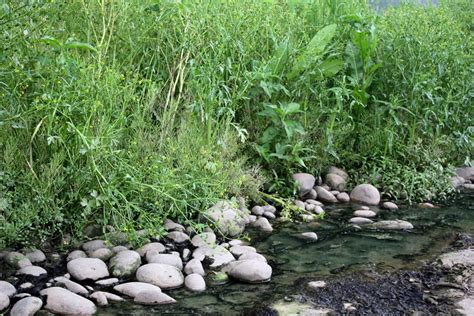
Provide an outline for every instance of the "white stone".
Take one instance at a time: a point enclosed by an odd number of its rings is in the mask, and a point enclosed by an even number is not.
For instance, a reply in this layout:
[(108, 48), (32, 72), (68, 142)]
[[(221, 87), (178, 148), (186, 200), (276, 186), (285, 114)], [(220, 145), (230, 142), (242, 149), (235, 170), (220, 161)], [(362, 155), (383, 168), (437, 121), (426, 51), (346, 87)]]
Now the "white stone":
[(138, 281), (152, 284), (157, 286), (163, 289), (170, 289), (179, 287), (183, 285), (184, 281), (184, 277), (179, 269), (173, 266), (164, 264), (156, 263), (151, 263), (142, 266), (138, 269), (136, 273), (136, 277)]
[(94, 303), (87, 299), (69, 291), (63, 288), (57, 287), (51, 287), (41, 291), (40, 293), (42, 296), (46, 296), (46, 303), (44, 306), (45, 309), (53, 313), (59, 314), (80, 315), (90, 315), (96, 313), (97, 309)]
[(10, 312), (10, 316), (19, 316), (34, 315), (40, 310), (43, 305), (43, 303), (41, 299), (36, 297), (27, 297), (18, 301), (13, 307)]
[(186, 275), (185, 282), (185, 287), (190, 290), (193, 291), (197, 292), (204, 291), (206, 288), (206, 284), (204, 278), (199, 274), (194, 273), (187, 276)]
[(80, 281), (89, 279), (94, 281), (103, 278), (108, 277), (109, 273), (106, 264), (102, 260), (95, 258), (80, 258), (69, 261), (67, 264), (67, 269), (71, 276), (76, 279)]

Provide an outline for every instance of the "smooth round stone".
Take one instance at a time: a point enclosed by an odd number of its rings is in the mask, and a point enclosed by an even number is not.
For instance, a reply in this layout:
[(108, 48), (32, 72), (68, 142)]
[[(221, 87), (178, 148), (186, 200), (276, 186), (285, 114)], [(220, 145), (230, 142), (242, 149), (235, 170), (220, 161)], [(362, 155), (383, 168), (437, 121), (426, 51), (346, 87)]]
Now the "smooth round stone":
[(426, 202), (424, 203), (419, 204), (419, 207), (424, 208), (435, 208), (435, 206), (431, 203)]
[(31, 266), (33, 265), (29, 259), (28, 258), (24, 258), (20, 260), (17, 263), (16, 267), (19, 269), (20, 269)]
[(170, 289), (179, 287), (183, 285), (184, 281), (184, 277), (179, 269), (173, 266), (164, 264), (156, 263), (150, 263), (139, 267), (136, 273), (136, 277), (138, 281), (152, 284), (157, 286), (163, 289)]
[(108, 301), (107, 298), (103, 292), (97, 291), (99, 292), (95, 292), (90, 295), (90, 298), (94, 299), (99, 306), (104, 306), (108, 305)]
[(338, 201), (335, 196), (322, 186), (318, 186), (314, 189), (316, 190), (318, 199), (322, 201), (322, 202), (337, 203)]
[(345, 189), (346, 181), (343, 177), (339, 176), (338, 174), (328, 173), (325, 178), (325, 182), (331, 189), (335, 190), (340, 191)]
[(316, 219), (315, 215), (311, 214), (301, 214), (300, 216), (303, 221), (308, 222), (314, 221)]
[(182, 232), (176, 231), (172, 231), (174, 232), (169, 232), (166, 236), (167, 238), (172, 240), (176, 243), (182, 243), (187, 241), (190, 239), (188, 235)]
[(24, 283), (19, 286), (20, 289), (25, 290), (23, 289), (28, 289), (34, 287), (34, 285), (30, 282), (26, 282), (28, 283)]
[(299, 189), (301, 195), (304, 195), (308, 193), (312, 190), (314, 185), (316, 181), (315, 177), (313, 175), (306, 173), (297, 173), (292, 175), (293, 180), (298, 183)]
[(264, 212), (268, 212), (275, 213), (276, 211), (276, 210), (275, 206), (271, 205), (266, 205), (262, 206), (262, 208)]
[(351, 191), (350, 196), (351, 201), (357, 202), (369, 205), (378, 205), (380, 201), (380, 194), (377, 188), (370, 184), (362, 184), (358, 185)]
[(252, 225), (261, 231), (266, 232), (272, 232), (273, 230), (273, 229), (267, 218), (263, 217), (258, 218)]
[(308, 203), (305, 206), (306, 211), (313, 212), (314, 212), (314, 211), (316, 207), (316, 205)]
[(25, 254), (25, 256), (29, 259), (31, 263), (40, 263), (46, 261), (46, 257), (44, 253), (40, 250), (34, 250)]
[(360, 206), (359, 208), (362, 210), (369, 210), (371, 209), (367, 206)]
[(398, 208), (398, 207), (395, 203), (391, 202), (384, 202), (382, 205), (383, 208), (390, 210), (397, 210)]
[(136, 271), (141, 264), (141, 258), (138, 252), (131, 250), (125, 250), (127, 251), (122, 251), (118, 253), (113, 257), (111, 259), (109, 263), (109, 268), (113, 276), (123, 278), (132, 276)]
[(349, 222), (353, 224), (360, 225), (370, 224), (374, 222), (373, 221), (367, 218), (363, 217), (354, 217), (350, 219)]
[(264, 212), (263, 216), (269, 219), (275, 219), (276, 217), (274, 213), (270, 212), (266, 211), (268, 212)]
[(369, 227), (381, 230), (410, 230), (414, 228), (412, 224), (406, 221), (400, 220), (385, 220), (377, 222), (374, 223)]
[(78, 315), (88, 315), (95, 314), (97, 310), (95, 304), (89, 300), (83, 297), (69, 291), (63, 288), (57, 287), (51, 287), (41, 291), (40, 293), (42, 296), (46, 296), (46, 303), (44, 306), (45, 309), (53, 313), (59, 314)]
[(156, 263), (170, 265), (175, 267), (180, 270), (182, 270), (183, 266), (182, 261), (179, 255), (169, 254), (162, 254), (150, 252), (148, 252), (147, 257), (147, 262), (150, 263)]
[(332, 191), (328, 191), (335, 196), (336, 196), (342, 192), (335, 190), (330, 190)]
[(183, 225), (175, 223), (175, 222), (169, 219), (166, 219), (164, 222), (164, 226), (167, 231), (185, 231), (185, 229)]
[(184, 269), (185, 274), (189, 275), (190, 274), (198, 274), (202, 276), (205, 276), (205, 272), (203, 267), (201, 261), (197, 259), (191, 259), (186, 265)]
[(124, 299), (117, 295), (107, 292), (100, 292), (104, 294), (108, 301), (120, 302), (124, 301)]
[(111, 286), (119, 283), (119, 279), (117, 278), (109, 278), (107, 279), (99, 280), (95, 282), (96, 285), (103, 286)]
[(148, 291), (154, 291), (161, 292), (161, 289), (157, 286), (148, 283), (140, 282), (127, 282), (129, 283), (125, 283), (117, 285), (113, 288), (116, 291), (124, 295), (134, 298), (141, 292)]
[(235, 256), (238, 257), (246, 253), (252, 252), (250, 253), (256, 253), (256, 249), (254, 247), (248, 246), (234, 246), (230, 248), (230, 252)]
[(82, 245), (82, 249), (88, 253), (92, 252), (95, 250), (102, 248), (107, 248), (107, 246), (104, 240), (93, 240), (91, 241), (86, 242)]
[(80, 250), (75, 250), (71, 252), (67, 255), (66, 261), (70, 262), (69, 261), (80, 258), (87, 258), (87, 254), (84, 251)]
[(234, 256), (230, 252), (230, 251), (221, 246), (212, 247), (207, 246), (203, 247), (196, 248), (193, 254), (193, 258), (203, 261), (206, 257), (212, 260), (211, 268), (218, 268), (231, 262), (235, 260)]
[(80, 281), (85, 280), (92, 280), (94, 281), (103, 278), (109, 277), (109, 273), (106, 264), (102, 260), (95, 258), (79, 258), (69, 261), (67, 264), (67, 269), (71, 276), (76, 279)]
[(190, 258), (192, 254), (191, 250), (190, 250), (187, 248), (186, 248), (182, 250), (182, 257), (183, 261), (188, 261)]
[(89, 293), (87, 289), (81, 285), (68, 279), (64, 277), (58, 277), (54, 279), (56, 283), (55, 285), (62, 285), (66, 287), (69, 290), (74, 293), (84, 295), (88, 295)]
[(295, 200), (294, 203), (294, 204), (297, 208), (301, 210), (305, 210), (305, 206), (304, 202), (303, 202), (299, 200)]
[(40, 298), (34, 297), (27, 297), (18, 301), (13, 307), (10, 312), (10, 316), (18, 316), (33, 315), (40, 310), (43, 304), (42, 300)]
[(164, 293), (155, 291), (142, 291), (136, 295), (134, 299), (134, 303), (144, 305), (156, 305), (171, 304), (176, 303), (176, 300)]
[(137, 251), (141, 257), (145, 257), (148, 251), (153, 250), (159, 253), (167, 251), (164, 245), (162, 243), (158, 242), (153, 242), (151, 243), (145, 244), (144, 246), (140, 247)]
[(28, 266), (18, 270), (16, 274), (23, 275), (39, 276), (45, 274), (47, 274), (47, 272), (44, 268), (37, 266)]
[(185, 287), (190, 290), (192, 291), (199, 292), (204, 291), (206, 288), (206, 284), (204, 278), (199, 274), (194, 273), (187, 276), (186, 275), (185, 282)]
[(227, 272), (229, 276), (240, 281), (250, 283), (260, 283), (270, 281), (272, 273), (272, 269), (267, 263), (257, 260), (243, 260), (241, 261), (236, 261), (232, 262), (227, 266), (225, 268), (225, 272)]
[[(25, 259), (29, 261), (24, 255), (18, 252), (10, 252), (5, 255), (4, 259), (8, 264), (17, 268), (22, 268), (18, 266), (18, 264), (19, 262)], [(31, 266), (31, 261), (30, 264)]]
[(194, 236), (191, 240), (191, 244), (195, 247), (199, 247), (209, 245), (214, 245), (216, 242), (216, 235), (212, 232), (204, 232)]
[(114, 255), (113, 251), (107, 248), (99, 248), (89, 253), (89, 257), (91, 258), (95, 258), (99, 259), (103, 261), (107, 261), (109, 259)]
[(316, 289), (325, 287), (327, 285), (325, 281), (312, 281), (308, 283), (308, 286), (312, 288), (315, 288)]
[(307, 199), (305, 202), (309, 204), (311, 204), (319, 206), (324, 206), (323, 203), (322, 203), (319, 201), (312, 199)]
[(116, 246), (112, 248), (112, 251), (116, 254), (120, 252), (128, 250), (128, 248), (124, 246), (120, 245), (118, 246)]
[(10, 304), (10, 298), (6, 294), (0, 293), (0, 312), (8, 308)]
[(15, 287), (11, 284), (8, 282), (4, 281), (0, 281), (0, 293), (7, 295), (8, 297), (12, 297), (17, 292)]
[(248, 220), (249, 224), (250, 224), (254, 223), (257, 219), (257, 216), (253, 215), (249, 215), (247, 216)]
[(304, 239), (305, 239), (309, 240), (314, 241), (318, 240), (318, 237), (316, 233), (312, 232), (303, 232), (305, 233), (301, 233), (300, 236)]
[(254, 206), (251, 210), (252, 214), (253, 214), (257, 216), (262, 216), (264, 212), (263, 208), (260, 206)]
[(344, 192), (337, 194), (336, 197), (339, 202), (345, 203), (350, 202), (350, 198), (349, 194), (345, 193), (347, 192)]
[(373, 211), (369, 210), (357, 210), (352, 214), (356, 217), (358, 217), (371, 218), (376, 217), (377, 214)]
[(243, 260), (257, 260), (265, 262), (267, 262), (266, 258), (262, 255), (257, 253), (251, 252), (248, 252), (244, 253), (240, 256), (239, 256), (238, 260), (242, 261)]

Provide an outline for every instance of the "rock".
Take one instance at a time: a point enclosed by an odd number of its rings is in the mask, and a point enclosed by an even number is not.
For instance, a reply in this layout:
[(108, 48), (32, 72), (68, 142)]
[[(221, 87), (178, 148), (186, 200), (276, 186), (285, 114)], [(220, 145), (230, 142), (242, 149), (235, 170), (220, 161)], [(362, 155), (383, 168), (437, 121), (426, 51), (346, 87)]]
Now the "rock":
[(117, 295), (111, 293), (105, 292), (100, 292), (104, 294), (108, 301), (120, 302), (124, 301), (124, 299)]
[(190, 290), (193, 291), (197, 292), (204, 291), (206, 288), (206, 284), (204, 278), (199, 274), (193, 273), (195, 274), (189, 274), (185, 279), (185, 287)]
[(250, 244), (246, 241), (241, 240), (237, 239), (232, 239), (234, 240), (229, 241), (229, 245), (232, 246), (245, 246)]
[(150, 252), (148, 252), (147, 257), (147, 262), (150, 263), (156, 263), (170, 265), (175, 267), (180, 270), (184, 269), (183, 268), (183, 265), (181, 259), (179, 255), (169, 254), (162, 254)]
[(250, 224), (254, 223), (257, 219), (258, 218), (254, 215), (249, 215), (247, 216), (248, 220), (249, 224)]
[(53, 280), (56, 282), (55, 286), (61, 286), (61, 285), (65, 287), (70, 291), (74, 293), (84, 295), (88, 295), (89, 293), (87, 289), (81, 285), (68, 279), (64, 277), (57, 277)]
[(107, 279), (106, 279), (95, 281), (95, 284), (100, 286), (104, 286), (106, 287), (114, 285), (119, 283), (119, 279), (117, 278), (109, 278)]
[(354, 211), (353, 215), (357, 217), (371, 218), (376, 217), (377, 214), (374, 211), (370, 210), (357, 210), (355, 211)]
[(202, 213), (202, 217), (208, 221), (212, 222), (215, 226), (218, 232), (224, 236), (231, 236), (229, 237), (240, 235), (244, 231), (246, 223), (244, 218), (245, 212), (243, 212), (239, 209), (232, 206), (232, 205), (229, 201), (221, 200), (213, 206)]
[(43, 304), (42, 300), (40, 298), (34, 297), (27, 297), (18, 301), (13, 307), (10, 312), (10, 316), (20, 316), (35, 315), (41, 308)]
[(87, 280), (92, 280), (94, 281), (103, 278), (108, 277), (109, 273), (106, 264), (102, 260), (95, 258), (79, 258), (69, 261), (67, 264), (67, 269), (71, 276), (76, 279), (80, 281)]
[(51, 287), (40, 291), (41, 296), (46, 296), (46, 303), (43, 307), (50, 312), (58, 314), (79, 315), (90, 315), (95, 314), (97, 310), (95, 304), (89, 300), (71, 292), (63, 288), (57, 287)]
[(47, 272), (44, 268), (37, 266), (28, 266), (18, 270), (16, 274), (20, 275), (24, 275), (39, 276), (45, 274), (47, 274)]
[(447, 268), (451, 268), (456, 265), (469, 266), (474, 266), (474, 249), (463, 249), (465, 250), (461, 250), (444, 254), (438, 257), (438, 260), (440, 260), (443, 266)]
[(136, 271), (141, 264), (141, 258), (139, 253), (135, 251), (131, 250), (125, 250), (127, 251), (122, 251), (118, 253), (113, 257), (111, 259), (109, 263), (109, 268), (113, 276), (121, 278), (132, 277)]
[(379, 191), (375, 187), (370, 184), (360, 184), (355, 187), (350, 194), (350, 197), (351, 201), (357, 202), (369, 205), (378, 205), (380, 201), (380, 195)]
[(295, 200), (293, 203), (297, 208), (301, 210), (305, 210), (305, 203), (299, 200)]
[(158, 242), (152, 242), (144, 245), (138, 249), (137, 248), (137, 252), (141, 257), (145, 257), (147, 252), (151, 250), (154, 250), (158, 252), (158, 253), (165, 252), (166, 250), (165, 246), (162, 243)]
[(171, 220), (167, 219), (164, 222), (164, 226), (167, 231), (179, 231), (184, 232), (185, 230), (184, 226), (180, 224), (178, 224)]
[(463, 184), (465, 183), (466, 179), (463, 178), (459, 176), (454, 176), (450, 178), (451, 182), (451, 183), (453, 187), (453, 188), (457, 189), (458, 188)]
[(35, 286), (30, 282), (26, 282), (28, 283), (24, 283), (19, 286), (19, 289), (23, 289), (21, 290), (33, 288)]
[(89, 257), (91, 258), (95, 258), (99, 259), (103, 261), (106, 261), (111, 258), (114, 254), (111, 249), (105, 248), (99, 248), (89, 253)]
[(473, 191), (474, 189), (474, 184), (466, 184), (468, 183), (464, 184), (460, 187), (464, 190), (467, 191)]
[(16, 290), (14, 286), (8, 282), (4, 281), (0, 281), (0, 293), (3, 294), (8, 295), (6, 296), (11, 297), (16, 294), (17, 291)]
[(27, 266), (31, 266), (32, 264), (28, 258), (22, 254), (18, 252), (10, 252), (5, 256), (4, 260), (11, 266), (16, 267), (18, 270)]
[(385, 202), (381, 204), (384, 209), (393, 210), (398, 210), (398, 206), (394, 203), (392, 202)]
[(188, 235), (182, 232), (176, 231), (172, 231), (174, 232), (170, 232), (165, 236), (169, 239), (170, 239), (176, 243), (183, 243), (189, 240), (190, 239)]
[(339, 176), (345, 181), (347, 181), (349, 177), (347, 173), (343, 170), (339, 168), (332, 166), (327, 170), (327, 174), (334, 174)]
[(236, 245), (238, 246), (233, 246), (230, 248), (230, 252), (236, 257), (238, 257), (246, 253), (253, 252), (251, 253), (256, 253), (256, 249), (254, 247), (248, 246), (242, 246)]
[(277, 302), (271, 306), (272, 310), (276, 311), (276, 315), (290, 315), (294, 316), (298, 315), (305, 316), (323, 316), (337, 314), (333, 312), (335, 311), (325, 308), (319, 308), (307, 303), (302, 303), (294, 301), (295, 302), (287, 302), (286, 300), (282, 300)]
[(464, 178), (465, 180), (474, 181), (474, 167), (463, 167), (461, 168), (457, 168), (455, 171), (457, 175), (458, 176)]
[(46, 257), (44, 253), (40, 250), (34, 250), (25, 254), (25, 256), (29, 259), (31, 263), (40, 263), (46, 261)]
[(210, 259), (212, 263), (209, 267), (214, 268), (218, 268), (231, 262), (235, 260), (234, 256), (228, 250), (221, 246), (210, 247), (208, 246), (204, 246), (196, 249), (193, 253), (193, 258), (195, 258), (202, 261), (206, 258)]
[(97, 292), (95, 292), (90, 295), (90, 298), (94, 299), (99, 306), (104, 306), (108, 305), (108, 300), (104, 293), (99, 291)]
[(274, 219), (276, 218), (275, 214), (267, 211), (268, 212), (264, 212), (263, 216), (269, 219)]
[(209, 245), (214, 245), (216, 242), (216, 235), (212, 232), (204, 232), (194, 236), (191, 240), (191, 244), (196, 247), (199, 247)]
[(185, 260), (185, 262), (189, 260), (192, 254), (192, 253), (188, 248), (184, 248), (182, 251), (182, 258), (184, 262)]
[(318, 199), (323, 202), (335, 203), (339, 202), (338, 201), (334, 195), (332, 194), (327, 190), (321, 186), (317, 186), (315, 189), (317, 193)]
[(313, 199), (307, 199), (305, 202), (309, 204), (312, 204), (318, 206), (324, 206), (323, 203), (322, 203), (319, 201), (317, 201)]
[(184, 277), (179, 269), (174, 266), (164, 264), (156, 263), (150, 263), (144, 265), (139, 268), (136, 273), (136, 277), (138, 281), (152, 284), (157, 286), (163, 289), (170, 289), (179, 287), (183, 285), (184, 281)]
[(325, 281), (312, 281), (308, 283), (308, 286), (312, 288), (317, 289), (325, 287), (327, 285)]
[(18, 300), (28, 297), (31, 297), (31, 294), (27, 293), (20, 293), (15, 295), (14, 294), (13, 299)]
[(339, 202), (345, 203), (350, 202), (350, 196), (345, 192), (341, 192), (343, 193), (339, 193), (336, 197)]
[(465, 298), (457, 302), (456, 302), (455, 306), (457, 307), (456, 311), (462, 315), (474, 315), (474, 298), (469, 296)]
[(154, 285), (148, 283), (140, 282), (127, 282), (129, 283), (125, 283), (117, 285), (113, 288), (116, 291), (124, 295), (134, 298), (141, 292), (150, 291), (154, 291), (161, 292), (160, 288)]
[(304, 200), (304, 201), (309, 199), (313, 199), (313, 200), (317, 198), (317, 194), (316, 190), (312, 189), (308, 192), (308, 193), (300, 197)]
[(300, 235), (302, 238), (303, 239), (314, 241), (317, 241), (318, 239), (318, 237), (316, 233), (312, 232), (303, 232), (305, 233), (301, 233)]
[(345, 190), (346, 185), (346, 181), (340, 176), (336, 174), (330, 173), (328, 174), (327, 174), (325, 178), (325, 182), (332, 190), (343, 191)]
[(265, 205), (263, 206), (262, 207), (262, 208), (264, 212), (268, 212), (275, 213), (276, 212), (276, 208), (272, 205)]
[(212, 285), (221, 285), (227, 283), (229, 280), (227, 273), (220, 271), (211, 271), (211, 272), (208, 278)]
[(414, 228), (412, 224), (406, 221), (400, 220), (384, 220), (382, 221), (376, 222), (370, 225), (370, 229), (371, 228), (382, 230), (410, 230)]
[(251, 210), (252, 214), (253, 214), (257, 216), (262, 216), (264, 212), (263, 208), (260, 206), (254, 206)]
[(128, 248), (124, 246), (120, 245), (121, 246), (116, 246), (112, 248), (112, 251), (116, 254), (120, 252), (128, 250)]
[(68, 255), (66, 259), (68, 262), (75, 259), (82, 258), (87, 258), (87, 254), (84, 251), (80, 250), (75, 250), (68, 254)]
[(324, 211), (322, 207), (318, 205), (316, 205), (313, 212), (314, 213), (318, 215), (322, 214), (323, 212), (324, 214)]
[(260, 261), (267, 262), (266, 258), (262, 255), (257, 253), (251, 252), (246, 252), (248, 253), (243, 253), (243, 254), (239, 256), (238, 260), (242, 261), (245, 260), (258, 260)]
[(0, 293), (0, 312), (8, 308), (10, 304), (10, 298), (6, 295), (2, 293)]
[(189, 275), (190, 274), (198, 274), (202, 276), (205, 276), (205, 272), (203, 267), (201, 261), (197, 259), (191, 259), (186, 265), (184, 269), (185, 274)]
[(426, 202), (424, 203), (419, 204), (419, 207), (422, 208), (435, 208), (435, 206), (431, 203)]
[(373, 223), (373, 221), (367, 218), (363, 217), (354, 217), (349, 220), (350, 223), (358, 225), (364, 225)]
[(306, 222), (310, 222), (316, 220), (316, 216), (312, 214), (301, 214), (300, 216), (302, 220)]
[(340, 191), (336, 190), (330, 190), (332, 191), (328, 191), (333, 195), (336, 196), (341, 193)]
[(266, 232), (272, 232), (273, 230), (273, 229), (267, 218), (263, 217), (258, 218), (252, 225), (261, 231)]
[(85, 252), (90, 253), (94, 251), (95, 250), (102, 248), (108, 248), (104, 240), (93, 240), (91, 241), (85, 242), (82, 246), (82, 248)]
[(176, 300), (164, 293), (155, 291), (147, 291), (149, 290), (138, 293), (135, 297), (134, 300), (135, 303), (145, 305), (159, 305), (176, 303)]
[(305, 195), (309, 193), (315, 184), (315, 178), (313, 175), (306, 173), (297, 173), (292, 175), (293, 180), (297, 182), (298, 184), (300, 195)]
[(359, 208), (362, 210), (369, 210), (371, 209), (367, 206), (360, 206)]
[(313, 212), (314, 212), (314, 211), (316, 207), (316, 205), (307, 203), (305, 206), (306, 211)]
[(241, 260), (229, 263), (223, 270), (231, 277), (240, 281), (250, 283), (260, 283), (270, 281), (272, 273), (272, 268), (266, 263), (262, 261), (258, 260)]

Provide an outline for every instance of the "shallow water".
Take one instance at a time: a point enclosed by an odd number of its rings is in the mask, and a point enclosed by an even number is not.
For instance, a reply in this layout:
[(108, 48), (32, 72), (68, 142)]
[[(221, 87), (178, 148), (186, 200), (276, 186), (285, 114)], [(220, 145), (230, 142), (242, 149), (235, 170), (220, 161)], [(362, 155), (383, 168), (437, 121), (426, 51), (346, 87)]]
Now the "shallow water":
[[(284, 223), (275, 226), (275, 230), (270, 236), (251, 231), (253, 238), (252, 244), (258, 251), (266, 256), (274, 270), (271, 282), (265, 284), (251, 285), (233, 282), (222, 285), (211, 286), (203, 294), (194, 294), (182, 289), (169, 291), (169, 294), (177, 300), (178, 304), (155, 307), (146, 307), (129, 304), (114, 305), (100, 311), (100, 315), (187, 314), (211, 314), (230, 315), (251, 313), (256, 310), (268, 306), (287, 297), (304, 294), (303, 280), (329, 280), (341, 275), (365, 271), (387, 272), (402, 269), (413, 269), (433, 259), (449, 246), (457, 233), (474, 234), (474, 195), (465, 195), (445, 206), (434, 209), (425, 209), (414, 207), (404, 207), (399, 211), (393, 212), (380, 210), (378, 219), (401, 219), (410, 221), (416, 228), (410, 232), (393, 232), (357, 231), (346, 224), (356, 206), (352, 205), (326, 207), (327, 213), (326, 219), (319, 223), (306, 223), (302, 224)], [(315, 231), (320, 239), (316, 242), (307, 242), (296, 237), (300, 232)]]

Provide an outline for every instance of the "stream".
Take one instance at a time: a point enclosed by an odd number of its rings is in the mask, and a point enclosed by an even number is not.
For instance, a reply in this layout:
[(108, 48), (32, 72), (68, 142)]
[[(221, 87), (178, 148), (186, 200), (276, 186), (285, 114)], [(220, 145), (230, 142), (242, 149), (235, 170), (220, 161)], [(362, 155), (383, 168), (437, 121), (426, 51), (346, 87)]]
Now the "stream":
[[(310, 281), (324, 281), (329, 283), (342, 278), (358, 276), (365, 273), (390, 275), (402, 270), (414, 270), (433, 260), (450, 246), (458, 233), (474, 234), (474, 194), (465, 194), (443, 206), (433, 209), (401, 206), (401, 210), (395, 211), (379, 210), (378, 219), (402, 219), (413, 223), (415, 228), (409, 232), (384, 232), (357, 230), (347, 224), (357, 205), (353, 204), (326, 206), (326, 216), (323, 221), (308, 223), (282, 223), (274, 225), (275, 231), (271, 234), (264, 234), (250, 230), (251, 244), (267, 258), (273, 269), (273, 277), (270, 283), (252, 285), (232, 282), (221, 285), (210, 286), (203, 294), (191, 293), (183, 288), (168, 292), (179, 302), (173, 305), (150, 307), (124, 303), (114, 305), (99, 310), (100, 315), (187, 314), (197, 315), (206, 314), (234, 315), (243, 314), (273, 315), (266, 310), (277, 302), (289, 302), (310, 298), (311, 291), (306, 284)], [(319, 240), (315, 242), (301, 240), (297, 234), (314, 230), (318, 234)], [(357, 286), (354, 282), (350, 285), (343, 280), (337, 284), (345, 286)], [(364, 281), (355, 279), (362, 287)]]

